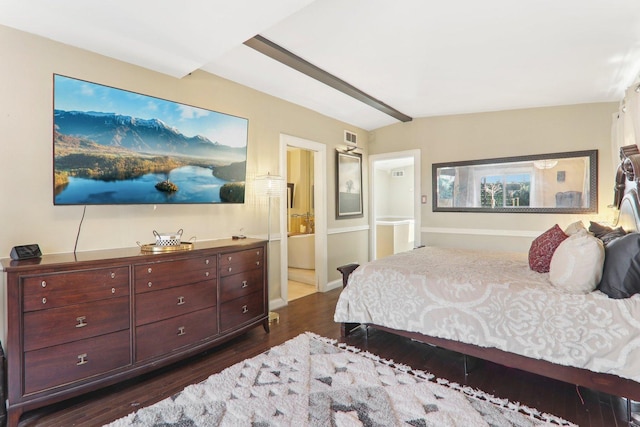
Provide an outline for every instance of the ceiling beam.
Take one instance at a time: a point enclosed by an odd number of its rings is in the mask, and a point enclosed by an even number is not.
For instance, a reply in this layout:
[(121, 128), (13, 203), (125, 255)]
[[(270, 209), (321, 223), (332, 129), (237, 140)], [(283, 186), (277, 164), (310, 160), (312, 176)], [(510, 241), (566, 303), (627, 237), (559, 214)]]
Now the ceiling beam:
[(256, 36), (244, 42), (244, 44), (267, 56), (284, 64), (335, 89), (403, 122), (407, 122), (412, 121), (412, 117), (406, 115), (335, 76), (318, 67), (260, 35)]

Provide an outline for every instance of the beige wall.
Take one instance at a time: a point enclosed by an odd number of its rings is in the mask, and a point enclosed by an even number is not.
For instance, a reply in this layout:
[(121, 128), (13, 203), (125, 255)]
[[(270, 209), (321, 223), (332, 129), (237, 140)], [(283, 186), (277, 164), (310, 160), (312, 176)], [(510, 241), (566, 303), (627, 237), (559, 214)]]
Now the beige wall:
[[(328, 281), (339, 280), (337, 266), (350, 261), (365, 262), (368, 257), (368, 155), (419, 148), (422, 152), (422, 187), (429, 200), (422, 210), (423, 243), (456, 246), (498, 247), (503, 249), (526, 250), (533, 234), (542, 231), (557, 222), (562, 225), (586, 216), (560, 215), (431, 213), (431, 163), (596, 148), (600, 158), (600, 216), (606, 215), (604, 207), (610, 202), (613, 183), (610, 147), (611, 114), (617, 109), (617, 103), (594, 104), (417, 119), (411, 122), (389, 126), (370, 133), (292, 104), (203, 72), (177, 79), (38, 37), (0, 26), (0, 126), (1, 134), (0, 171), (2, 194), (0, 238), (0, 257), (8, 256), (11, 246), (37, 242), (45, 253), (72, 252), (83, 208), (52, 206), (52, 74), (57, 73), (247, 118), (249, 122), (248, 177), (267, 173), (281, 173), (278, 156), (280, 134), (284, 133), (325, 144), (327, 157)], [(136, 242), (152, 241), (152, 230), (172, 231), (183, 227), (186, 237), (196, 236), (200, 240), (221, 238), (240, 232), (250, 236), (266, 237), (267, 201), (255, 196), (249, 184), (244, 205), (134, 206), (88, 206), (78, 245), (78, 251), (135, 246)], [(344, 128), (357, 132), (363, 148), (364, 218), (335, 220), (335, 148), (342, 145)], [(280, 296), (279, 245), (274, 242), (270, 259), (271, 299)], [(277, 221), (273, 221), (272, 232), (278, 236)], [(454, 233), (432, 232), (444, 229)], [(274, 214), (280, 214), (274, 202)]]
[[(415, 119), (411, 122), (392, 125), (371, 132), (369, 136), (369, 155), (420, 148), (422, 157), (421, 164), (422, 193), (427, 195), (428, 203), (422, 205), (422, 244), (464, 247), (490, 248), (521, 251), (527, 251), (533, 236), (549, 228), (556, 223), (563, 227), (579, 219), (587, 221), (591, 219), (606, 220), (612, 216), (606, 206), (612, 202), (614, 174), (611, 158), (611, 137), (612, 115), (617, 109), (617, 102), (576, 105)], [(599, 149), (599, 213), (591, 215), (460, 213), (432, 212), (431, 171), (433, 163), (533, 154), (582, 150)]]
[[(343, 227), (366, 226), (366, 218), (347, 221), (335, 221), (335, 201), (333, 195), (335, 171), (334, 149), (342, 144), (344, 128), (356, 132), (366, 152), (367, 134), (363, 130), (204, 72), (200, 72), (178, 79), (5, 27), (0, 26), (0, 128), (1, 132), (0, 173), (2, 201), (0, 211), (0, 257), (8, 257), (11, 246), (38, 242), (44, 253), (72, 252), (83, 210), (82, 206), (54, 206), (52, 191), (52, 81), (55, 73), (247, 118), (249, 122), (248, 156), (247, 171), (249, 177), (268, 173), (283, 173), (279, 164), (279, 142), (281, 132), (325, 144), (327, 148), (327, 209), (328, 229), (340, 234)], [(252, 187), (248, 184), (246, 202), (241, 205), (196, 205), (174, 206), (159, 205), (105, 206), (88, 206), (78, 244), (78, 251), (135, 246), (137, 241), (147, 243), (154, 241), (152, 230), (173, 231), (183, 228), (185, 239), (194, 236), (200, 240), (223, 238), (236, 233), (267, 238), (267, 201), (254, 195)], [(279, 246), (276, 241), (271, 249), (270, 264), (270, 295), (272, 299), (280, 296)], [(367, 246), (369, 239), (357, 232), (346, 232), (354, 237), (340, 241), (340, 252), (361, 252), (360, 246)], [(329, 263), (328, 280), (335, 280), (339, 277), (333, 261)], [(335, 239), (328, 239), (328, 253), (334, 253)], [(272, 234), (279, 235), (278, 221), (273, 221)], [(277, 215), (276, 201), (272, 205)]]

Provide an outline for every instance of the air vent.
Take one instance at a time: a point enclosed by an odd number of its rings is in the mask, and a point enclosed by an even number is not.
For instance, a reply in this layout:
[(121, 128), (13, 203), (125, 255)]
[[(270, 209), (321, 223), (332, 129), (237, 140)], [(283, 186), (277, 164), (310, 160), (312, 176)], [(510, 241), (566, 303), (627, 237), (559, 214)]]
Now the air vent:
[(351, 145), (357, 145), (357, 134), (353, 132), (347, 131), (349, 130), (344, 130), (344, 142)]
[(404, 170), (392, 170), (391, 172), (391, 176), (394, 177), (403, 177), (404, 175)]

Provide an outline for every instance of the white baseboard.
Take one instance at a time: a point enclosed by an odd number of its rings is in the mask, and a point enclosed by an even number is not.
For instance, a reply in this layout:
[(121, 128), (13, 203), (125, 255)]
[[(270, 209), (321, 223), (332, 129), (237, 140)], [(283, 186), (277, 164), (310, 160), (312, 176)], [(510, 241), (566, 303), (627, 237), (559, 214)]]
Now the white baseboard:
[(325, 292), (333, 290), (339, 288), (341, 288), (343, 284), (342, 281), (342, 279), (337, 279), (339, 280), (335, 280), (328, 283), (327, 284), (325, 288)]
[(287, 302), (285, 301), (281, 298), (277, 298), (269, 301), (269, 309), (270, 311), (279, 309), (280, 308), (287, 306)]

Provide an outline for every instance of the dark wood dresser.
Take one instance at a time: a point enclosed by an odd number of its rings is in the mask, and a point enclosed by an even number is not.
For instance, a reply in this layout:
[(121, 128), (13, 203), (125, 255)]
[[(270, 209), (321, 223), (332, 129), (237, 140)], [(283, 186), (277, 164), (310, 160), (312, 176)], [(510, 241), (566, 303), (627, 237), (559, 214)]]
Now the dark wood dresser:
[(46, 255), (38, 259), (15, 261), (8, 259), (1, 260), (5, 275), (7, 396), (8, 426), (15, 427), (24, 412), (91, 391), (141, 374), (203, 351), (261, 324), (269, 332), (266, 241), (252, 239), (224, 240), (193, 243), (192, 250), (161, 253), (144, 253), (138, 248)]

